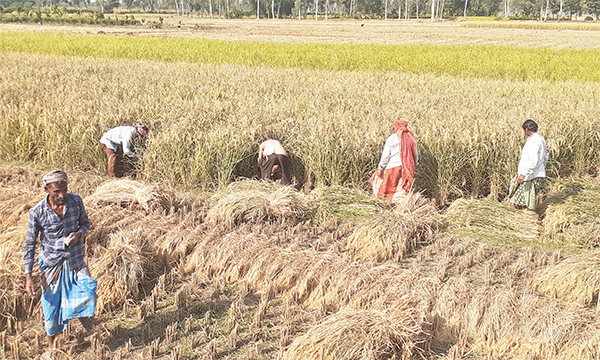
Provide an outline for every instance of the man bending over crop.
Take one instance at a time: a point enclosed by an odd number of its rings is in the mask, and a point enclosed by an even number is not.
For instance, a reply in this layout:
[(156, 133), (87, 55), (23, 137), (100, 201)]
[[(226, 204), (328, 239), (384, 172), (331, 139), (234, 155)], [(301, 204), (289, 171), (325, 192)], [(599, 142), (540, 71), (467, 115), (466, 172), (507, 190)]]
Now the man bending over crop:
[(92, 320), (95, 314), (97, 282), (90, 277), (89, 271), (84, 261), (84, 244), (82, 238), (89, 229), (90, 225), (81, 197), (67, 192), (68, 178), (66, 172), (55, 170), (42, 177), (47, 196), (30, 210), (28, 228), (23, 249), (24, 256), (25, 288), (30, 297), (36, 297), (36, 288), (31, 275), (33, 267), (38, 234), (41, 242), (41, 251), (38, 261), (41, 272), (41, 282), (42, 292), (41, 299), (45, 328), (48, 335), (48, 350), (42, 355), (42, 359), (52, 359), (55, 348), (55, 337), (67, 328), (70, 319), (79, 318), (85, 329), (90, 331), (93, 325)]
[(535, 211), (537, 204), (536, 196), (546, 176), (545, 167), (549, 157), (544, 138), (537, 132), (538, 126), (533, 120), (529, 119), (524, 122), (522, 127), (527, 138), (526, 142), (522, 150), (521, 157), (518, 167), (518, 174), (511, 180), (509, 195), (509, 202), (517, 206), (523, 206), (530, 210)]
[[(133, 146), (134, 139), (147, 136), (149, 129), (145, 124), (138, 123), (134, 126), (121, 126), (111, 129), (104, 134), (100, 141), (101, 147), (107, 158), (108, 164), (108, 171), (111, 176), (119, 178), (127, 174), (131, 171), (130, 166), (132, 161), (137, 159), (137, 155)], [(128, 157), (130, 161), (124, 161), (124, 156)]]
[(258, 161), (261, 171), (261, 178), (263, 179), (272, 180), (274, 174), (278, 167), (281, 168), (282, 176), (282, 185), (289, 185), (291, 181), (289, 170), (290, 168), (290, 161), (286, 151), (279, 141), (270, 139), (260, 144), (258, 157)]

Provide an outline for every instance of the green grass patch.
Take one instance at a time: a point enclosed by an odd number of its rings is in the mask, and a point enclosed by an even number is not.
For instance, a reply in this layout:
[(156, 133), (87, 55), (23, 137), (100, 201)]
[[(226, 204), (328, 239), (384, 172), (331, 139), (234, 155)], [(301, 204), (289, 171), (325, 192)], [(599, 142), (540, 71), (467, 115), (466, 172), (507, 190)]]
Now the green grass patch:
[(360, 71), (395, 71), (419, 74), (429, 74), (484, 78), (501, 78), (521, 80), (530, 79), (546, 79), (560, 81), (600, 81), (600, 50), (531, 48), (502, 46), (466, 45), (445, 46), (426, 44), (405, 44), (401, 45), (367, 44), (285, 43), (244, 41), (227, 41), (206, 39), (72, 35), (59, 33), (42, 33), (5, 31), (0, 38), (0, 49), (5, 51), (99, 58), (125, 59), (220, 64), (235, 64), (281, 68), (295, 68)]
[(488, 21), (491, 19), (483, 20), (479, 20), (471, 21), (474, 20), (468, 17), (468, 21), (460, 24), (461, 27), (474, 28), (503, 28), (520, 29), (543, 30), (577, 30), (596, 31), (600, 31), (600, 24), (586, 23), (560, 22), (549, 22), (551, 23), (535, 21), (516, 21), (512, 22), (502, 21)]

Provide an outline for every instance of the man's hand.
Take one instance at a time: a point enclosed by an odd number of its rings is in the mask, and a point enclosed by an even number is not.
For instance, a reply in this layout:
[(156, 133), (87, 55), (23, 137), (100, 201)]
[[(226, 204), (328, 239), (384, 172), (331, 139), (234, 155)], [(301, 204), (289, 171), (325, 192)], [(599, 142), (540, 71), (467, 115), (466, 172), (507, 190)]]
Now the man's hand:
[(65, 240), (65, 245), (66, 247), (70, 247), (76, 244), (78, 240), (82, 237), (82, 233), (80, 232), (73, 232), (75, 233), (70, 233), (68, 237)]
[(517, 179), (517, 182), (520, 184), (524, 182), (525, 175), (519, 175)]
[(384, 169), (378, 169), (376, 173), (377, 176), (383, 179), (384, 175)]
[(25, 274), (26, 278), (25, 285), (25, 289), (27, 293), (30, 297), (35, 297), (36, 295), (35, 287), (32, 279), (31, 274)]

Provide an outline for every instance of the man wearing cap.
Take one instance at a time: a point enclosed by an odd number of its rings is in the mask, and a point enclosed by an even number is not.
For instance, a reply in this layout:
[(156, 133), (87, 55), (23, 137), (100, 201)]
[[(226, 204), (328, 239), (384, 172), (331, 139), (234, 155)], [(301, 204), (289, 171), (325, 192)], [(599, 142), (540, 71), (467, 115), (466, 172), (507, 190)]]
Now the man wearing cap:
[(138, 159), (133, 146), (133, 140), (137, 138), (147, 136), (149, 130), (146, 124), (138, 123), (134, 126), (121, 126), (111, 129), (104, 134), (100, 140), (101, 146), (108, 160), (108, 171), (111, 176), (119, 178), (128, 174), (131, 170), (131, 161), (124, 161), (124, 156), (132, 160)]
[(44, 318), (44, 324), (48, 337), (48, 350), (43, 354), (42, 359), (51, 359), (55, 349), (55, 337), (67, 328), (70, 319), (79, 318), (86, 330), (92, 330), (92, 319), (95, 314), (97, 282), (90, 277), (90, 273), (84, 261), (84, 244), (82, 238), (89, 229), (90, 223), (80, 196), (67, 192), (68, 178), (64, 171), (55, 170), (42, 177), (47, 196), (30, 210), (28, 228), (23, 248), (24, 257), (25, 289), (31, 297), (36, 297), (36, 288), (31, 275), (33, 268), (38, 235), (41, 243), (41, 250), (38, 262), (41, 272), (41, 285), (42, 289), (41, 300)]
[(546, 176), (545, 168), (549, 157), (545, 140), (538, 132), (538, 125), (533, 120), (529, 119), (523, 123), (522, 128), (527, 139), (521, 153), (521, 158), (518, 167), (518, 174), (511, 181), (509, 193), (509, 202), (518, 207), (523, 207), (532, 211), (536, 211), (537, 201), (536, 195), (543, 183)]

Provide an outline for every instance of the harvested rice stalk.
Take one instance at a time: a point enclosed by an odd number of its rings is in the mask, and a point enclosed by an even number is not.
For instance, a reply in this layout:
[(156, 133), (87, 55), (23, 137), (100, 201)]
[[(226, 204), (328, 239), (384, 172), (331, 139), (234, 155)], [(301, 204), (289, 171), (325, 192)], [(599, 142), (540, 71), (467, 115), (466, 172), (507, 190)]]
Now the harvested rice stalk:
[(433, 231), (437, 224), (438, 213), (434, 206), (428, 204), (427, 200), (418, 194), (410, 194), (399, 203), (394, 211), (385, 212), (376, 216), (371, 220), (365, 222), (356, 228), (353, 233), (348, 239), (347, 250), (354, 252), (359, 260), (369, 260), (382, 261), (392, 259), (400, 260), (419, 246), (433, 242)]
[(442, 222), (447, 225), (447, 233), (460, 237), (476, 240), (483, 240), (487, 242), (498, 243), (530, 242), (539, 238), (538, 214), (528, 211), (514, 209), (492, 200), (459, 199), (453, 202), (442, 217)]
[(98, 312), (110, 311), (123, 305), (130, 298), (137, 299), (139, 292), (139, 286), (145, 275), (152, 253), (139, 228), (137, 231), (121, 231), (111, 235), (107, 248), (99, 248), (91, 259), (89, 265), (92, 275), (98, 282), (97, 293), (99, 297), (98, 302)]
[(187, 199), (183, 199), (179, 198), (169, 191), (160, 188), (154, 185), (146, 185), (137, 181), (125, 179), (112, 180), (105, 183), (98, 187), (94, 193), (86, 198), (86, 203), (91, 205), (102, 206), (108, 204), (116, 204), (123, 207), (135, 204), (139, 205), (146, 210), (154, 208), (160, 208), (167, 210), (187, 205), (191, 207), (191, 201)]
[(312, 328), (304, 335), (294, 340), (290, 347), (283, 355), (283, 360), (301, 359), (305, 360), (316, 359), (359, 359), (363, 360), (389, 358), (410, 358), (416, 350), (415, 345), (423, 340), (423, 334), (420, 326), (408, 313), (405, 317), (399, 314), (392, 315), (377, 311), (366, 310), (358, 311), (343, 311), (326, 318), (324, 322)]
[(333, 218), (344, 221), (358, 221), (371, 218), (389, 205), (379, 199), (374, 197), (370, 194), (358, 189), (352, 189), (340, 186), (331, 186), (329, 187), (320, 187), (313, 190), (306, 198), (309, 211), (309, 216), (317, 221), (324, 222)]
[(559, 181), (554, 184), (548, 196), (542, 205), (546, 208), (546, 215), (544, 219), (544, 236), (554, 241), (573, 243), (590, 246), (600, 246), (600, 206), (600, 182), (596, 179), (571, 180)]
[(550, 298), (557, 297), (563, 301), (572, 302), (585, 306), (594, 305), (598, 305), (598, 297), (600, 289), (600, 252), (589, 253), (570, 257), (556, 265), (546, 267), (537, 272), (534, 276), (534, 284), (539, 291)]
[(371, 259), (375, 261), (393, 259), (391, 258), (401, 259), (419, 245), (430, 243), (432, 239), (431, 235), (438, 222), (438, 212), (428, 201), (416, 192), (402, 199), (396, 206), (394, 210), (383, 213), (357, 227), (348, 240), (347, 249), (356, 253), (358, 259), (363, 260)]
[(239, 182), (243, 184), (234, 183), (222, 192), (215, 194), (212, 199), (215, 204), (207, 213), (207, 222), (215, 224), (222, 224), (228, 227), (232, 227), (241, 223), (269, 221), (283, 221), (302, 217), (305, 211), (300, 194), (290, 187), (282, 186), (272, 183), (247, 180)]

